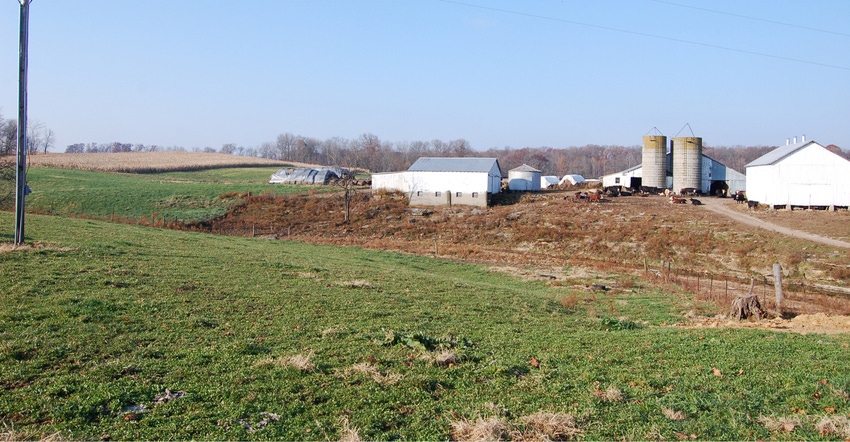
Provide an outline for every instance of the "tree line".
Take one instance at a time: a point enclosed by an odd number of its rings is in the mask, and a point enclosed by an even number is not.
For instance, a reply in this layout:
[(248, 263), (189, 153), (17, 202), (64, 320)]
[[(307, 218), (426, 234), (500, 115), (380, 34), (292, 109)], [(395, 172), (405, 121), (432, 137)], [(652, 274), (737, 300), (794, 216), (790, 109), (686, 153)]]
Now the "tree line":
[[(562, 176), (568, 174), (577, 174), (589, 178), (597, 178), (603, 175), (625, 170), (642, 162), (642, 146), (600, 145), (592, 144), (562, 148), (545, 147), (503, 148), (492, 148), (481, 151), (474, 150), (466, 139), (399, 142), (383, 140), (371, 133), (365, 133), (354, 139), (335, 137), (323, 140), (287, 132), (278, 135), (274, 142), (265, 142), (256, 147), (246, 147), (231, 143), (224, 144), (218, 149), (210, 147), (190, 149), (194, 151), (209, 152), (256, 157), (299, 163), (334, 165), (364, 169), (373, 172), (405, 171), (418, 157), (496, 157), (504, 171), (526, 164), (542, 171), (544, 175)], [(704, 146), (704, 154), (744, 174), (746, 164), (771, 150), (777, 146)], [(109, 143), (78, 143), (67, 146), (65, 153), (188, 151), (182, 147), (113, 142)], [(830, 149), (850, 160), (850, 153), (831, 145)]]
[[(42, 123), (36, 120), (29, 120), (27, 126), (27, 153), (47, 153), (55, 144), (55, 132)], [(17, 155), (17, 120), (13, 119), (5, 119), (0, 113), (0, 156)]]

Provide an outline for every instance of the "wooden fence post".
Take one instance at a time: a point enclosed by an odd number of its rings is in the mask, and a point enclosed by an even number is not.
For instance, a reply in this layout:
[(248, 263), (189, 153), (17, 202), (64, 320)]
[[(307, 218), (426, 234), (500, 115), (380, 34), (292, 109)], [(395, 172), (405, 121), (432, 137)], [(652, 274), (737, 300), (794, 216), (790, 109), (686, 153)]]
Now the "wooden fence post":
[(782, 310), (783, 291), (782, 284), (782, 280), (781, 267), (779, 263), (775, 263), (773, 266), (775, 286), (776, 296), (776, 308), (781, 316)]

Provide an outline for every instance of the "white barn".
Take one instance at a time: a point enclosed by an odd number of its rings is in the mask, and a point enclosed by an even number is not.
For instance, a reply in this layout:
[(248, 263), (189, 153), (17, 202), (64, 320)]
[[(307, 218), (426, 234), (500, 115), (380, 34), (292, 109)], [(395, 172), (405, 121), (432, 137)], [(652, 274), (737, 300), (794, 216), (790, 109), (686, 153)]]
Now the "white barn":
[(610, 174), (602, 177), (603, 188), (613, 187), (632, 188), (638, 188), (641, 186), (642, 172), (642, 165), (640, 164), (622, 171)]
[(746, 165), (747, 186), (746, 191), (748, 199), (774, 208), (811, 207), (830, 208), (850, 206), (850, 161), (831, 151), (814, 141), (806, 141), (804, 136), (801, 142), (779, 147)]
[(498, 194), (500, 190), (502, 173), (497, 158), (459, 158), (421, 157), (407, 171), (372, 174), (372, 191), (399, 191), (408, 195), (411, 205), (468, 205), (485, 207), (489, 205), (491, 195)]

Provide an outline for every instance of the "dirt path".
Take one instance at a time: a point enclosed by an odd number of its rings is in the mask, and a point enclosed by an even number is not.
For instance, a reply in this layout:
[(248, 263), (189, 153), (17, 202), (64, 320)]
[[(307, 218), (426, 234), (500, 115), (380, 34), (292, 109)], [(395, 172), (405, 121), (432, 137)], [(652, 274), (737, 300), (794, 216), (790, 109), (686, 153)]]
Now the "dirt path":
[(703, 203), (702, 207), (713, 212), (730, 218), (738, 222), (748, 225), (779, 233), (790, 237), (817, 242), (835, 247), (850, 248), (850, 243), (835, 239), (825, 237), (818, 235), (777, 225), (734, 210), (728, 205), (732, 204), (732, 200), (726, 200), (715, 198), (704, 198), (700, 200)]

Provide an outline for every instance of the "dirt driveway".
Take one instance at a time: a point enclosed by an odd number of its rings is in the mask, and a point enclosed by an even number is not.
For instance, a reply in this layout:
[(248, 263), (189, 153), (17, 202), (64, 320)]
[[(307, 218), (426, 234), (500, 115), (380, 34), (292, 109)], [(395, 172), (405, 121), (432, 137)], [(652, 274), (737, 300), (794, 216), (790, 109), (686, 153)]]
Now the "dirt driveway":
[(740, 212), (734, 205), (734, 200), (730, 199), (710, 198), (704, 198), (700, 200), (703, 204), (702, 207), (715, 213), (726, 216), (736, 221), (741, 223), (775, 232), (795, 238), (817, 242), (835, 247), (850, 248), (850, 243), (843, 241), (777, 225)]

